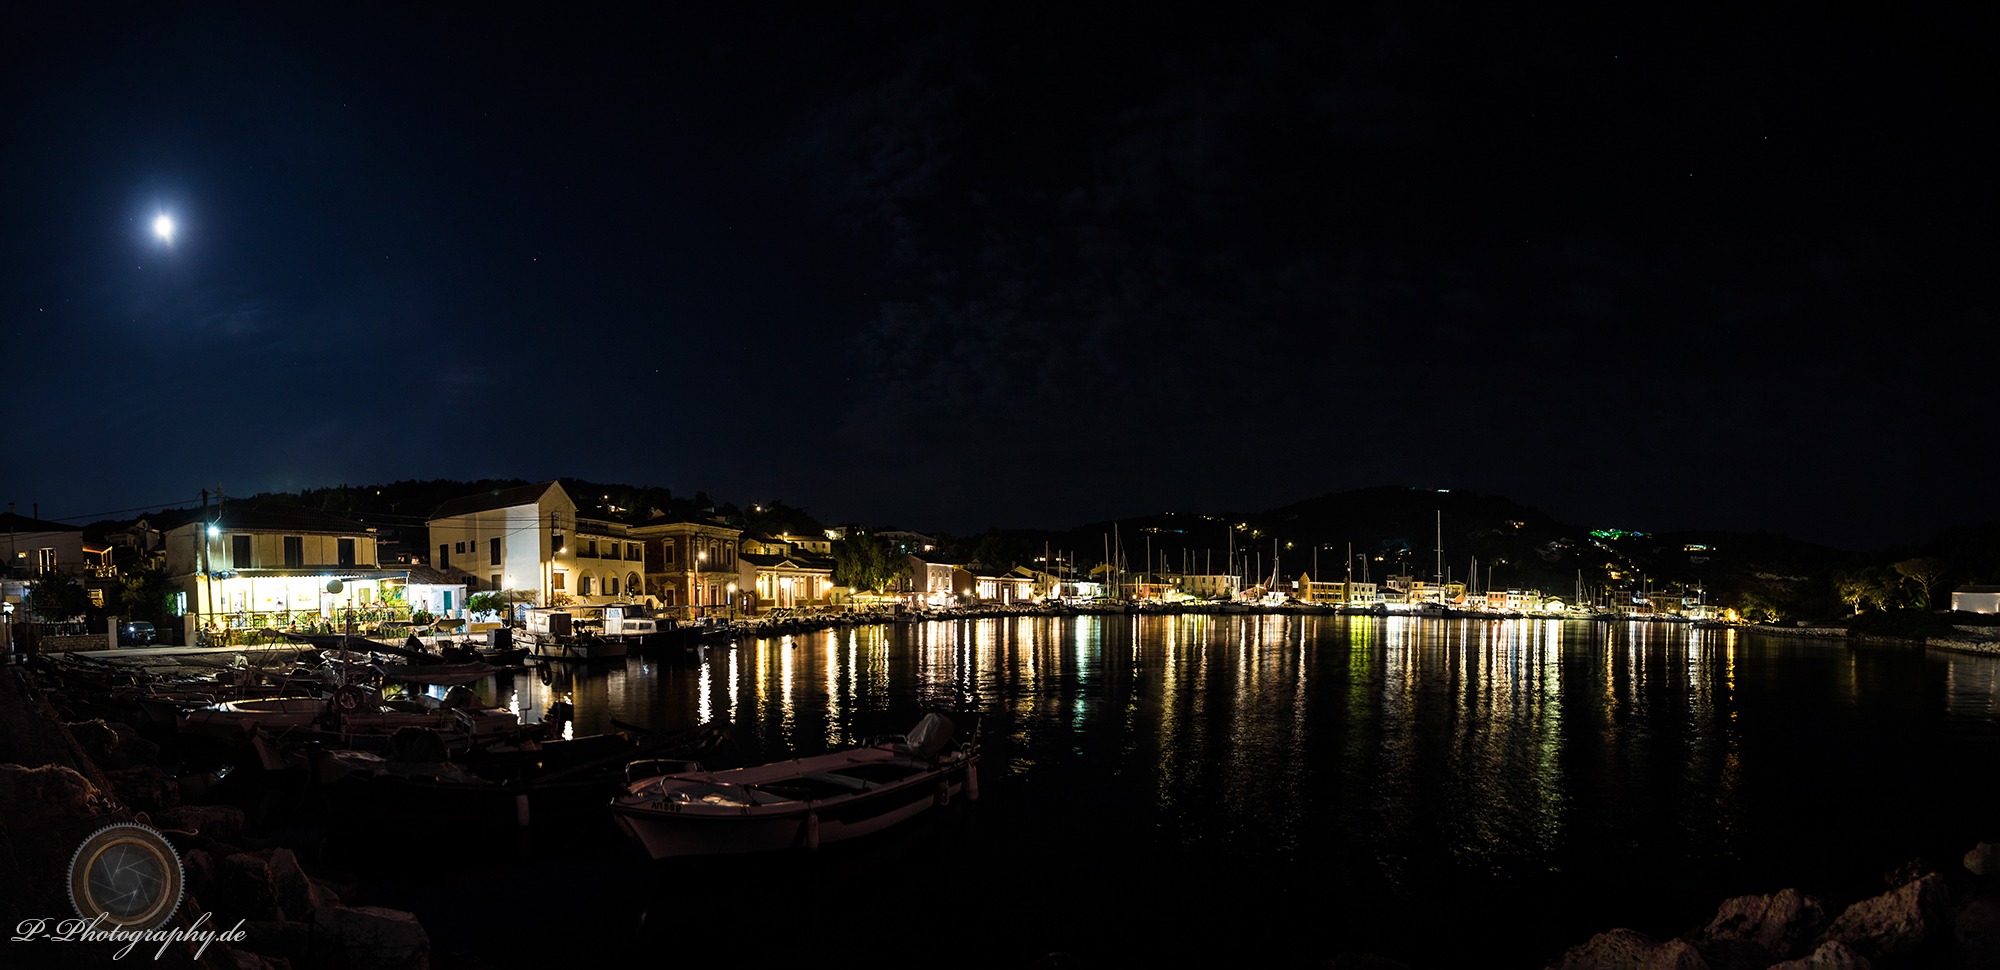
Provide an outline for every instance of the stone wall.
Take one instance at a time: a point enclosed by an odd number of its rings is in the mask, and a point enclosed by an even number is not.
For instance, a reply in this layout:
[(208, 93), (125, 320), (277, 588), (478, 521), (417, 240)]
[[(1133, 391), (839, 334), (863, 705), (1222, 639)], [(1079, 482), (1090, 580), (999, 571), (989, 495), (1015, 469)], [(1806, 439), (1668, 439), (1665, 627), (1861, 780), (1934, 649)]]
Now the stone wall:
[(40, 640), (39, 649), (45, 653), (55, 653), (73, 651), (97, 651), (111, 649), (108, 635), (104, 634), (78, 636), (45, 636)]

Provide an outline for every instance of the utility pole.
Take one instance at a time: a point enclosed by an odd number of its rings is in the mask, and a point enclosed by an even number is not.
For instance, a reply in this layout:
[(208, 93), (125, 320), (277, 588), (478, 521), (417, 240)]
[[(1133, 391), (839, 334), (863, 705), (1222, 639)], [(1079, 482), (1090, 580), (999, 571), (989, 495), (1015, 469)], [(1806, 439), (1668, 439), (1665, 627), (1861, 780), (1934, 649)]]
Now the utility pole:
[[(196, 534), (200, 546), (202, 569), (202, 583), (206, 602), (203, 621), (207, 622), (214, 612), (214, 595), (210, 556), (210, 537), (209, 532), (213, 525), (209, 516), (209, 493), (207, 489), (201, 489), (202, 506), (201, 523)], [(220, 503), (220, 485), (217, 491), (218, 506)]]

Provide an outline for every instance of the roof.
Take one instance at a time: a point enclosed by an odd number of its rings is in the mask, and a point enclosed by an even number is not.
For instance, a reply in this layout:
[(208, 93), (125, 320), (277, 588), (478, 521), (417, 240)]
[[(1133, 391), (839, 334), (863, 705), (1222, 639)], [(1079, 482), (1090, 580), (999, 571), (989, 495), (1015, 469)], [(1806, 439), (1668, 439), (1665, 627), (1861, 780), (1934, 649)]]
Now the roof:
[(38, 519), (12, 512), (0, 513), (0, 531), (20, 533), (71, 532), (83, 532), (83, 526)]
[(2000, 585), (1968, 585), (1955, 588), (1952, 592), (1961, 593), (1986, 594), (2000, 593)]
[(246, 530), (285, 530), (303, 532), (327, 532), (365, 534), (372, 528), (357, 520), (301, 508), (257, 505), (246, 502), (230, 501), (206, 513), (199, 509), (189, 510), (166, 528), (171, 531), (203, 520), (205, 515), (212, 516), (218, 528)]
[(739, 553), (738, 558), (755, 566), (770, 569), (787, 567), (814, 571), (825, 570), (830, 571), (833, 567), (833, 561), (822, 557), (754, 554), (750, 553)]
[(558, 482), (553, 480), (534, 484), (484, 492), (447, 501), (438, 507), (430, 516), (431, 521), (448, 517), (520, 506), (538, 504), (549, 489), (560, 486)]
[(418, 585), (445, 586), (463, 586), (467, 584), (464, 579), (450, 576), (428, 565), (420, 564), (411, 564), (405, 568), (408, 574), (408, 583)]

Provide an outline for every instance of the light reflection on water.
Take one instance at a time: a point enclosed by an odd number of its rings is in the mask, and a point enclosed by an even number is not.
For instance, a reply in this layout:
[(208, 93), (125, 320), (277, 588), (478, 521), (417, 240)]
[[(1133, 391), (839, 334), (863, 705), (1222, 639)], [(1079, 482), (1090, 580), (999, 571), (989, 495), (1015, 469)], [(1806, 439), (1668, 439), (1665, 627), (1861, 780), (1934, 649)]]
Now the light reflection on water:
[[(1328, 908), (1344, 903), (1389, 948), (1409, 925), (1399, 914), (1482, 894), (1494, 912), (1565, 913), (1577, 927), (1549, 923), (1559, 947), (1635, 918), (1620, 907), (1715, 902), (1858, 865), (1824, 852), (1832, 840), (1914, 856), (1921, 832), (1975, 841), (1988, 833), (1973, 826), (2000, 792), (1988, 774), (1948, 773), (1949, 761), (2000, 742), (2000, 658), (1887, 650), (1667, 625), (1288, 616), (1028, 618), (845, 629), (555, 674), (552, 685), (517, 677), (504, 688), (525, 717), (569, 693), (581, 734), (610, 730), (612, 717), (665, 731), (720, 718), (734, 723), (732, 757), (751, 762), (826, 751), (909, 728), (924, 709), (981, 717), (986, 760), (978, 851), (995, 867), (1046, 855), (1117, 871), (1140, 911), (1168, 913), (1189, 898), (1235, 906), (1197, 883), (1263, 865), (1265, 874), (1309, 875)], [(1093, 882), (1044, 889), (1087, 906)]]

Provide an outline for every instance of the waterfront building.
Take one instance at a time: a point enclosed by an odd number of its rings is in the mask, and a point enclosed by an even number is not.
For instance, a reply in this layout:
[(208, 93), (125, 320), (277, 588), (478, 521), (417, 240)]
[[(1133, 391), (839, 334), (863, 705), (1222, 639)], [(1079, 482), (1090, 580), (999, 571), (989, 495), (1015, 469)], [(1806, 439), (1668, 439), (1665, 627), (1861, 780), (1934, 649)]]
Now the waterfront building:
[(1019, 569), (1001, 570), (973, 564), (954, 571), (953, 586), (962, 592), (969, 590), (974, 599), (981, 603), (999, 603), (1006, 604), (1028, 602), (1034, 598), (1036, 581), (1031, 571)]
[(714, 519), (655, 521), (631, 527), (630, 534), (644, 545), (645, 589), (659, 604), (670, 607), (712, 608), (734, 606), (739, 592), (754, 588), (757, 580), (754, 564), (743, 562), (739, 552), (743, 531)]
[(189, 514), (163, 533), (171, 612), (184, 618), (185, 631), (191, 638), (197, 629), (235, 630), (337, 623), (351, 612), (407, 614), (407, 608), (385, 601), (385, 588), (403, 585), (408, 573), (378, 565), (375, 530), (355, 520), (297, 509), (268, 508), (235, 500)]
[(1241, 576), (1229, 574), (1185, 574), (1181, 576), (1180, 589), (1191, 596), (1204, 599), (1224, 598), (1233, 595), (1241, 586)]
[(958, 565), (938, 557), (908, 554), (905, 571), (899, 580), (897, 588), (903, 599), (911, 606), (936, 608), (948, 605), (959, 592), (952, 582)]
[(4, 572), (0, 574), (0, 595), (9, 613), (25, 597), (30, 583), (45, 570), (67, 573), (75, 577), (98, 606), (105, 605), (107, 590), (116, 583), (116, 574), (112, 567), (111, 544), (85, 540), (83, 527), (25, 516), (14, 512), (11, 502), (8, 511), (0, 517), (0, 530), (4, 530)]
[(2000, 613), (2000, 586), (1983, 585), (1969, 585), (1956, 588), (1952, 593), (1952, 610), (1957, 611), (1984, 613)]
[(823, 605), (830, 603), (834, 588), (832, 580), (833, 562), (827, 558), (801, 555), (772, 555), (752, 552), (745, 550), (739, 557), (753, 572), (749, 587), (756, 594), (753, 603), (756, 608), (790, 608)]
[(623, 522), (579, 515), (579, 508), (558, 482), (551, 481), (472, 495), (449, 501), (433, 512), (428, 521), (433, 569), (452, 582), (463, 582), (469, 591), (505, 591), (515, 594), (523, 605), (552, 606), (574, 603), (593, 605), (630, 601), (644, 593), (645, 562), (642, 543)]

